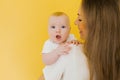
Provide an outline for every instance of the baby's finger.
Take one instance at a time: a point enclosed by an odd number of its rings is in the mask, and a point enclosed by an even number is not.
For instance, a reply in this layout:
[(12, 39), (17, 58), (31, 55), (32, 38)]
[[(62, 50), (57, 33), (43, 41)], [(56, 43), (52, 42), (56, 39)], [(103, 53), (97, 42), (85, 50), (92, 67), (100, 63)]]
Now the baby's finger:
[(65, 47), (69, 46), (69, 43), (65, 43), (63, 46)]
[(67, 41), (69, 42), (66, 42), (66, 44), (71, 44), (71, 41)]
[(69, 53), (66, 51), (63, 52), (64, 56), (65, 55)]
[(67, 47), (63, 49), (65, 50), (63, 51), (65, 51), (69, 52), (71, 49), (71, 47)]

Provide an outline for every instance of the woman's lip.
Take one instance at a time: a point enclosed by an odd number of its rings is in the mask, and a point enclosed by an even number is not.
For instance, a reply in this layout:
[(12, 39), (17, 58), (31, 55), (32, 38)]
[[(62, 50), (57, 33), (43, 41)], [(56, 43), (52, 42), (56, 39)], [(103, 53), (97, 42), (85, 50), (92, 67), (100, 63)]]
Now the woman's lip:
[(83, 31), (78, 32), (81, 34), (82, 34)]
[(78, 32), (80, 33), (80, 36), (83, 36), (83, 31)]

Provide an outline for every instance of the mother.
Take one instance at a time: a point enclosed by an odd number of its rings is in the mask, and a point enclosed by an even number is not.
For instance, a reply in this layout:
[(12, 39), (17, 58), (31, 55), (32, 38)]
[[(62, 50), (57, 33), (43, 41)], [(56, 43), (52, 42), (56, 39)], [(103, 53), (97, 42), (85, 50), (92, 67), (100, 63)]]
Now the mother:
[(90, 65), (91, 80), (120, 80), (120, 15), (119, 0), (83, 0), (82, 3), (82, 5), (78, 12), (78, 17), (75, 22), (76, 25), (78, 25), (78, 27), (81, 37), (85, 39), (84, 50), (84, 51), (88, 58), (88, 60), (90, 64), (89, 67)]

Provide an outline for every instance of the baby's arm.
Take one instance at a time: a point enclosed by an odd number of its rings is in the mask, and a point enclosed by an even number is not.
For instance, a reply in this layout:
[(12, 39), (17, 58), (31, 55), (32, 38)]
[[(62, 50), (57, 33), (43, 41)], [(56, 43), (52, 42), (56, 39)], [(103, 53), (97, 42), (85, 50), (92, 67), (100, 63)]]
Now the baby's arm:
[(71, 48), (70, 48), (69, 44), (62, 44), (57, 47), (57, 48), (50, 52), (46, 54), (44, 52), (42, 55), (43, 62), (47, 65), (50, 65), (54, 63), (58, 60), (61, 55), (63, 55), (68, 54)]

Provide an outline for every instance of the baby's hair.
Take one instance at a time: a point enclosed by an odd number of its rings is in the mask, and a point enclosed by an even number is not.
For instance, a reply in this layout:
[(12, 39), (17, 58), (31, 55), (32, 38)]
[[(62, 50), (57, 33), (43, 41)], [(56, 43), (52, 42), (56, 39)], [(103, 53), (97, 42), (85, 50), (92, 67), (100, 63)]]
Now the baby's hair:
[(50, 16), (60, 16), (64, 15), (67, 16), (67, 14), (63, 12), (55, 12)]
[(57, 17), (62, 16), (66, 16), (69, 24), (70, 26), (70, 23), (69, 18), (67, 14), (63, 12), (55, 12), (51, 14), (50, 17), (54, 16)]

